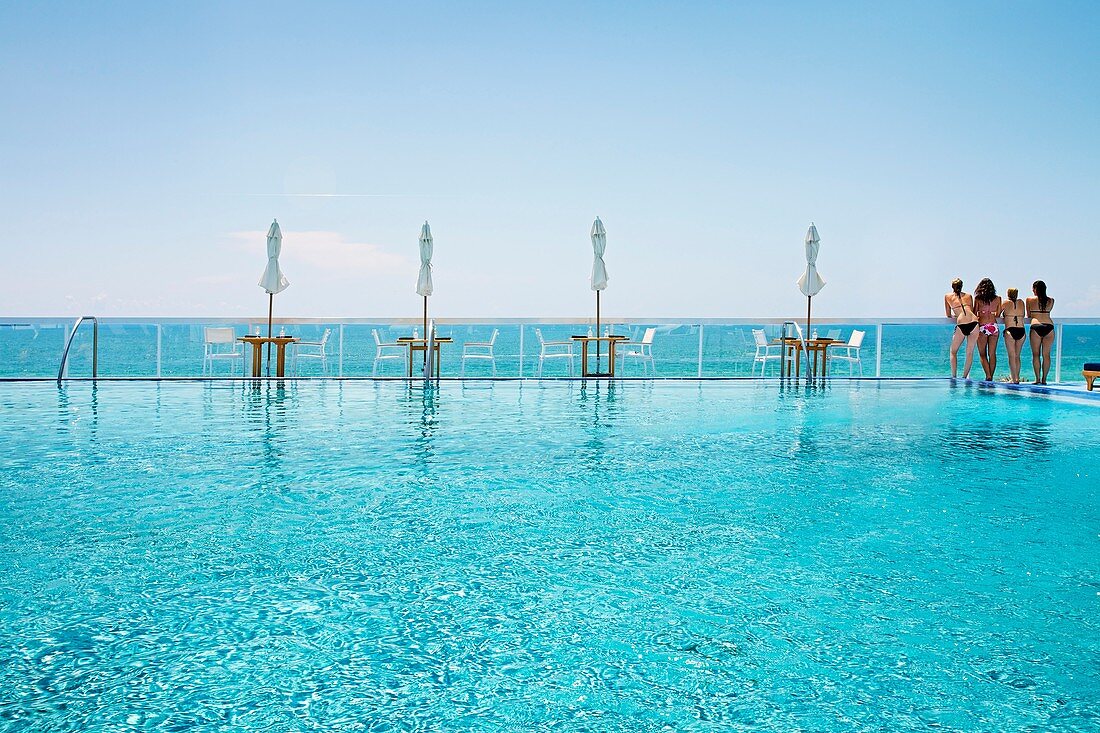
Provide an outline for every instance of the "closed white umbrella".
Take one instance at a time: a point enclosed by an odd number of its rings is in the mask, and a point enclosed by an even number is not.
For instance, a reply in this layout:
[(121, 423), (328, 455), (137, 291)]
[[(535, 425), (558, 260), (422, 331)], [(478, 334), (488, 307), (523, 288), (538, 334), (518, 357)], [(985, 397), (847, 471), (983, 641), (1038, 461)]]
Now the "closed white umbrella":
[[(591, 229), (591, 238), (594, 258), (591, 279), (591, 287), (596, 293), (596, 336), (600, 337), (600, 291), (607, 288), (609, 278), (603, 257), (606, 247), (606, 233), (600, 217), (596, 217)], [(600, 367), (600, 343), (597, 339), (596, 345), (597, 373)]]
[[(282, 272), (279, 264), (282, 242), (282, 235), (277, 220), (273, 220), (267, 235), (267, 249), (268, 263), (258, 283), (269, 295), (268, 337), (271, 338), (272, 328), (273, 295), (283, 291), (289, 286), (289, 282)], [(267, 351), (268, 371), (270, 366), (270, 342)]]
[(433, 288), (431, 262), (433, 254), (433, 240), (428, 222), (424, 221), (419, 240), (419, 248), (421, 265), (417, 283), (416, 292), (423, 297), (424, 306), (423, 311), (425, 339), (428, 334), (427, 309), (428, 296), (432, 295)]
[(811, 223), (805, 238), (805, 253), (807, 265), (805, 271), (797, 283), (801, 292), (807, 297), (807, 317), (806, 336), (809, 337), (810, 332), (812, 297), (820, 292), (826, 283), (817, 271), (816, 263), (820, 247), (820, 239), (815, 225)]

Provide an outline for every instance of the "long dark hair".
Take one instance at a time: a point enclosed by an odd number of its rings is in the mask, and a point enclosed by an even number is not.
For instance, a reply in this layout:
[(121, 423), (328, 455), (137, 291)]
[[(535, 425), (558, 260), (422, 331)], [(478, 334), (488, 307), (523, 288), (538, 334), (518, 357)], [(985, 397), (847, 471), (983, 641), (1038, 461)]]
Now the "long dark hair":
[(986, 303), (991, 303), (997, 296), (996, 290), (994, 285), (990, 278), (983, 278), (976, 287), (974, 293), (974, 297), (976, 301)]
[(1046, 309), (1048, 306), (1049, 299), (1047, 295), (1047, 287), (1044, 281), (1040, 280), (1036, 280), (1033, 284), (1033, 290), (1038, 299), (1038, 303), (1041, 309)]

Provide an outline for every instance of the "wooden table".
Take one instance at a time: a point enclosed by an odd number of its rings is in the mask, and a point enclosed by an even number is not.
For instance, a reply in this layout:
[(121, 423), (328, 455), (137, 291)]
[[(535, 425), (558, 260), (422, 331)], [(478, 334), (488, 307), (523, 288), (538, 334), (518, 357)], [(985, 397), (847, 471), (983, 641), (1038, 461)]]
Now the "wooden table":
[(285, 377), (285, 351), (287, 344), (299, 341), (299, 337), (283, 336), (270, 337), (258, 336), (243, 336), (236, 340), (252, 345), (252, 376), (256, 378), (261, 377), (262, 359), (262, 348), (265, 343), (275, 344), (277, 349), (277, 362), (276, 377)]
[[(805, 347), (807, 352), (807, 368), (809, 377), (816, 379), (819, 375), (818, 367), (820, 362), (820, 376), (823, 378), (827, 376), (828, 347), (844, 342), (833, 339), (819, 338), (817, 339), (805, 339)], [(792, 358), (794, 369), (794, 378), (800, 377), (800, 358), (803, 342), (796, 338), (786, 337), (773, 340), (783, 345), (783, 358), (781, 362), (781, 376), (791, 377)], [(811, 352), (813, 356), (811, 366), (810, 357)]]
[[(614, 377), (615, 369), (615, 358), (616, 344), (627, 341), (627, 337), (619, 335), (599, 336), (583, 336), (573, 335), (570, 339), (581, 343), (582, 349), (582, 377)], [(591, 372), (588, 369), (588, 350), (590, 342), (608, 342), (608, 371), (604, 372), (595, 371)]]
[[(408, 367), (408, 377), (413, 377), (414, 354), (417, 352), (425, 352), (427, 349), (427, 342), (425, 338), (404, 337), (400, 337), (395, 340), (403, 344), (407, 344), (409, 348)], [(437, 379), (440, 375), (440, 345), (443, 343), (452, 343), (454, 338), (448, 337), (436, 337), (434, 340), (434, 375)]]

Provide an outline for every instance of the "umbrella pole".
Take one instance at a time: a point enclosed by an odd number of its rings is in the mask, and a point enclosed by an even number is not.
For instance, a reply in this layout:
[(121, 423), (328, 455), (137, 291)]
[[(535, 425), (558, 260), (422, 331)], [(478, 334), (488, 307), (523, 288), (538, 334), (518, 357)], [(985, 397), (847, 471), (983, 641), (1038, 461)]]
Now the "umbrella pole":
[[(268, 326), (268, 337), (270, 340), (272, 333), (272, 323), (273, 301), (273, 294), (269, 293), (269, 303)], [(266, 373), (269, 378), (270, 375), (271, 341), (267, 341), (266, 364)]]
[(428, 322), (427, 317), (428, 297), (423, 295), (423, 336), (425, 343), (424, 358), (425, 366), (428, 362), (428, 354), (427, 350), (428, 340)]
[(596, 367), (596, 372), (600, 373), (600, 341), (598, 340), (600, 335), (600, 291), (596, 290), (596, 339), (596, 358), (597, 362)]
[(805, 337), (810, 339), (811, 332), (810, 328), (811, 322), (811, 314), (812, 296), (807, 296), (807, 307), (806, 332)]

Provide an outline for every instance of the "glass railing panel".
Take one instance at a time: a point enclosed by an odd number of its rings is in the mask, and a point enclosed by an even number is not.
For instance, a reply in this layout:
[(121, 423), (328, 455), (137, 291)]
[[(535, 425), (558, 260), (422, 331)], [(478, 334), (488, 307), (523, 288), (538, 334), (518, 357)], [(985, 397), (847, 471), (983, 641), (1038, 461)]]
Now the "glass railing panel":
[[(546, 324), (524, 324), (523, 329), (524, 338), (523, 373), (524, 377), (535, 377), (539, 375), (541, 358), (542, 376), (550, 377), (581, 376), (581, 346), (571, 340), (573, 335), (588, 335), (592, 327), (587, 324), (577, 323), (548, 323)], [(557, 355), (565, 352), (567, 347), (557, 344), (572, 344), (574, 355), (572, 360)], [(603, 369), (606, 369), (607, 352), (605, 345), (601, 350)], [(595, 369), (594, 350), (591, 359), (592, 368)]]
[(12, 378), (55, 377), (64, 345), (72, 323), (46, 322), (29, 319), (6, 319), (0, 325), (0, 377)]
[[(1062, 328), (1061, 353), (1061, 380), (1065, 382), (1083, 382), (1082, 367), (1086, 362), (1100, 362), (1100, 325), (1065, 324)], [(1021, 355), (1023, 376), (1034, 375), (1031, 362), (1030, 344), (1026, 342)], [(1052, 373), (1049, 379), (1054, 379)]]
[[(216, 319), (149, 321), (102, 318), (99, 333), (99, 375), (106, 377), (156, 377), (239, 376), (251, 368), (251, 347), (234, 342), (217, 348), (237, 351), (240, 360), (204, 360), (206, 327), (231, 327), (235, 336), (267, 332), (265, 323)], [(756, 348), (752, 330), (762, 328), (769, 342), (780, 335), (780, 320), (759, 324), (740, 322), (649, 322), (639, 320), (601, 324), (630, 340), (618, 347), (617, 375), (631, 377), (654, 374), (635, 354), (648, 328), (656, 329), (652, 344), (653, 368), (657, 377), (746, 377), (752, 375)], [(316, 343), (329, 330), (325, 361), (302, 358), (297, 364), (297, 376), (329, 376), (368, 377), (374, 374), (398, 378), (407, 375), (407, 350), (394, 348), (384, 355), (395, 357), (376, 361), (375, 330), (384, 344), (423, 330), (419, 323), (377, 321), (292, 322), (275, 323), (273, 331)], [(463, 345), (489, 341), (495, 328), (498, 333), (493, 349), (494, 360), (465, 359), (465, 377), (491, 377), (495, 363), (497, 377), (537, 376), (540, 350), (539, 331), (547, 341), (570, 342), (572, 336), (590, 333), (590, 322), (520, 323), (467, 322), (437, 324), (439, 334), (454, 340), (441, 348), (441, 371), (445, 377), (463, 376)], [(8, 319), (0, 321), (0, 378), (56, 378), (64, 343), (75, 319)], [(949, 375), (948, 353), (953, 330), (950, 320), (926, 320), (882, 325), (882, 377), (933, 377)], [(1061, 349), (1062, 381), (1080, 381), (1081, 364), (1100, 358), (1100, 323), (1064, 322), (1054, 355)], [(855, 329), (866, 333), (860, 351), (864, 376), (875, 376), (877, 323), (814, 323), (819, 336), (834, 336), (846, 342)], [(69, 375), (77, 378), (91, 375), (92, 323), (86, 322), (75, 337), (69, 358)], [(550, 357), (544, 361), (544, 376), (568, 376), (568, 360)], [(998, 375), (1007, 374), (1003, 337), (998, 344)], [(848, 376), (847, 363), (831, 362), (832, 376)], [(1030, 373), (1030, 344), (1023, 346), (1024, 376)], [(287, 375), (295, 374), (294, 347), (288, 347)], [(580, 374), (580, 345), (574, 344), (574, 375)], [(606, 370), (607, 346), (601, 346), (601, 367)], [(777, 376), (776, 364), (768, 364), (768, 376)]]
[[(949, 349), (954, 326), (946, 320), (942, 323), (928, 324), (887, 324), (883, 326), (881, 377), (950, 376)], [(873, 333), (868, 335), (873, 339)]]

